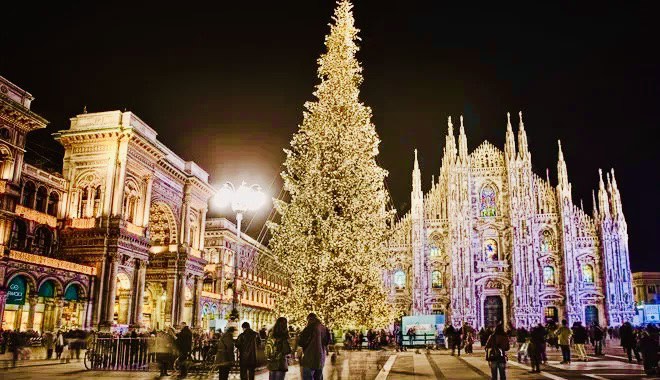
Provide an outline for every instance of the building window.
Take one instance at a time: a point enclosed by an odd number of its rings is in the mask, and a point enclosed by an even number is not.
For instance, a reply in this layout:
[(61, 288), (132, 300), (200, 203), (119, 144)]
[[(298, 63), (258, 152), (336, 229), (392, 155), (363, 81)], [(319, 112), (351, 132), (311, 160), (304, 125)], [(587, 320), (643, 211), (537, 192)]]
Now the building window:
[(49, 256), (51, 252), (52, 234), (50, 230), (45, 227), (39, 227), (35, 232), (35, 236), (34, 240), (32, 244), (32, 253), (45, 256)]
[(0, 138), (1, 138), (8, 141), (10, 140), (10, 132), (8, 128), (0, 128)]
[(498, 247), (497, 242), (493, 239), (487, 239), (484, 243), (484, 256), (486, 261), (495, 261), (499, 260)]
[(431, 246), (430, 251), (430, 257), (439, 257), (441, 252), (439, 247), (435, 246)]
[(594, 282), (594, 275), (593, 266), (589, 264), (585, 264), (582, 268), (583, 283), (588, 284), (593, 284)]
[(405, 288), (406, 279), (406, 275), (405, 274), (402, 270), (399, 270), (394, 273), (394, 284), (397, 289), (401, 289)]
[(656, 289), (655, 285), (652, 285), (648, 286), (648, 293), (650, 294), (654, 294), (656, 293)]
[(544, 285), (549, 286), (554, 286), (555, 284), (555, 271), (553, 267), (549, 266), (545, 266), (543, 269), (543, 279)]
[(440, 271), (436, 270), (432, 272), (432, 288), (434, 288), (438, 289), (443, 287), (442, 280), (442, 274)]
[(55, 216), (57, 216), (57, 208), (59, 200), (59, 196), (56, 192), (52, 192), (49, 196), (48, 200), (48, 204), (46, 212), (50, 215)]
[(11, 238), (11, 245), (10, 243), (11, 248), (15, 250), (22, 251), (25, 249), (27, 234), (27, 228), (26, 224), (22, 220), (16, 219), (13, 223), (12, 227)]
[(541, 236), (540, 251), (543, 252), (553, 251), (554, 249), (554, 240), (553, 235), (551, 230), (546, 229), (542, 231)]
[(480, 208), (481, 216), (488, 217), (496, 216), (497, 213), (496, 208), (496, 195), (495, 191), (491, 185), (487, 185), (482, 189), (481, 193), (481, 197)]
[(29, 181), (25, 183), (23, 190), (23, 195), (21, 200), (21, 204), (29, 208), (33, 208), (34, 206), (35, 197), (36, 193), (36, 188), (33, 182)]

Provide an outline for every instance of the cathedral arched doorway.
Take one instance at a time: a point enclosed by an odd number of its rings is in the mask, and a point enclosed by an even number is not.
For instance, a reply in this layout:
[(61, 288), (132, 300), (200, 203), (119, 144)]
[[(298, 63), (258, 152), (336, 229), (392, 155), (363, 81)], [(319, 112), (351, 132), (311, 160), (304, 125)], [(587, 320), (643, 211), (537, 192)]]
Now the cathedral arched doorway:
[(594, 323), (597, 324), (599, 323), (598, 310), (596, 306), (593, 305), (589, 305), (585, 307), (585, 326), (592, 326)]
[(502, 298), (499, 296), (486, 296), (484, 303), (484, 325), (493, 328), (499, 323), (503, 322), (504, 318), (504, 311)]

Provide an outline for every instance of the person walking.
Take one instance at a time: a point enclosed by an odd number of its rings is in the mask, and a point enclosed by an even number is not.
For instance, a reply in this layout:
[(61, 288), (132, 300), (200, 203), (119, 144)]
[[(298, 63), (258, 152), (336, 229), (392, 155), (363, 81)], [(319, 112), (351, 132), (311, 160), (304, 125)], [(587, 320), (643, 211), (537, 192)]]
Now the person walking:
[(239, 354), (240, 378), (242, 380), (254, 380), (255, 376), (255, 369), (257, 365), (256, 353), (260, 342), (257, 332), (251, 329), (249, 322), (243, 322), (242, 325), (243, 332), (238, 337), (236, 343)]
[(55, 340), (52, 333), (50, 332), (45, 332), (43, 335), (42, 344), (46, 350), (46, 359), (48, 360), (52, 359), (54, 347), (55, 347)]
[(643, 361), (643, 365), (645, 373), (650, 376), (655, 375), (660, 375), (658, 368), (658, 354), (660, 347), (658, 338), (658, 331), (653, 324), (649, 324), (646, 329), (646, 331), (642, 331), (639, 343)]
[(559, 364), (570, 364), (571, 360), (570, 345), (570, 339), (573, 333), (568, 327), (568, 322), (564, 319), (562, 322), (562, 326), (557, 329), (555, 333), (557, 337), (559, 345), (561, 349), (563, 359)]
[(172, 354), (173, 344), (173, 338), (164, 331), (159, 331), (156, 336), (154, 346), (155, 358), (159, 365), (160, 377), (166, 376), (170, 376), (167, 372), (170, 366), (170, 359)]
[(620, 343), (627, 355), (629, 363), (632, 363), (632, 353), (634, 352), (636, 360), (639, 362), (642, 362), (640, 356), (636, 346), (637, 344), (636, 340), (635, 333), (631, 324), (626, 321), (622, 325), (619, 329)]
[(592, 333), (593, 337), (592, 338), (594, 347), (595, 355), (598, 356), (602, 356), (603, 354), (602, 350), (603, 346), (603, 339), (604, 335), (603, 330), (595, 321), (592, 329)]
[(488, 331), (482, 326), (478, 334), (479, 336), (480, 341), (480, 345), (481, 347), (485, 347), (487, 341), (491, 333)]
[(179, 378), (183, 378), (187, 377), (188, 369), (188, 358), (192, 349), (193, 333), (184, 321), (180, 324), (183, 326), (180, 332), (176, 336), (176, 346), (179, 352), (179, 359), (180, 373)]
[(528, 353), (531, 363), (532, 369), (531, 373), (537, 373), (541, 372), (540, 367), (541, 362), (542, 358), (542, 353), (544, 349), (545, 344), (545, 340), (546, 330), (540, 323), (532, 329), (530, 333), (530, 341), (528, 347)]
[(232, 326), (229, 326), (217, 342), (216, 351), (216, 356), (215, 361), (219, 369), (219, 380), (226, 380), (229, 378), (229, 374), (234, 363), (234, 344), (233, 335), (236, 328)]
[(573, 325), (572, 332), (573, 330), (573, 341), (577, 355), (581, 361), (587, 361), (587, 357), (585, 347), (588, 337), (588, 333), (586, 329), (580, 321), (575, 321)]
[(267, 361), (267, 367), (269, 371), (269, 380), (284, 380), (286, 373), (288, 370), (288, 362), (287, 357), (292, 351), (288, 340), (287, 325), (287, 319), (283, 317), (277, 318), (277, 320), (272, 330), (267, 337), (265, 347), (265, 354)]
[(307, 317), (307, 325), (300, 334), (298, 340), (298, 344), (303, 350), (303, 355), (299, 365), (302, 367), (303, 380), (323, 380), (323, 369), (327, 353), (327, 347), (330, 342), (330, 335), (329, 331), (321, 322), (315, 313), (310, 313)]
[(486, 353), (486, 359), (488, 362), (491, 369), (491, 380), (497, 380), (499, 372), (499, 380), (506, 380), (506, 359), (507, 361), (506, 353), (510, 348), (509, 343), (509, 339), (502, 324), (500, 322), (495, 329), (494, 333), (490, 336), (485, 345)]
[(57, 333), (55, 340), (55, 347), (56, 359), (61, 359), (61, 358), (63, 351), (65, 342), (63, 334), (61, 330), (60, 329)]

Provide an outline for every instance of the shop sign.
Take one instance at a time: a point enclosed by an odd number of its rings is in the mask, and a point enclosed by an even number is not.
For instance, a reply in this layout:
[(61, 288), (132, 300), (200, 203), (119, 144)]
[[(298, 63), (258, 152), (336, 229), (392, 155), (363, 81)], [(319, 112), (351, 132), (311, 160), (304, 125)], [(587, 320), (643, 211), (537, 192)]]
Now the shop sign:
[(26, 281), (22, 276), (18, 276), (13, 278), (8, 287), (7, 293), (6, 304), (11, 304), (22, 305), (25, 303)]

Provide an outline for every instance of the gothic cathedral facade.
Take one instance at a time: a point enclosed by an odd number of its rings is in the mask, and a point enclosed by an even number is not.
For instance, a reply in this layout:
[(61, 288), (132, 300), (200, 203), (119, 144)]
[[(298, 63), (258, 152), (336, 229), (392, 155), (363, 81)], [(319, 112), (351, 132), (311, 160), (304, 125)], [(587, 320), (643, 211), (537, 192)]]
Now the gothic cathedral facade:
[(467, 322), (476, 327), (492, 325), (502, 321), (506, 326), (530, 326), (551, 320), (616, 325), (632, 320), (634, 312), (629, 259), (627, 226), (622, 209), (621, 198), (613, 170), (604, 179), (601, 170), (597, 194), (593, 195), (593, 211), (590, 215), (573, 202), (567, 170), (560, 144), (557, 167), (558, 184), (553, 187), (546, 172), (546, 179), (534, 174), (521, 112), (517, 141), (508, 118), (504, 152), (486, 141), (469, 154), (462, 116), (457, 146), (450, 117), (439, 177), (433, 181), (430, 191), (424, 194), (421, 189), (421, 176), (416, 153), (412, 177), (411, 210), (394, 224), (390, 245), (392, 268), (383, 275), (392, 300), (402, 314), (444, 314), (455, 324)]

